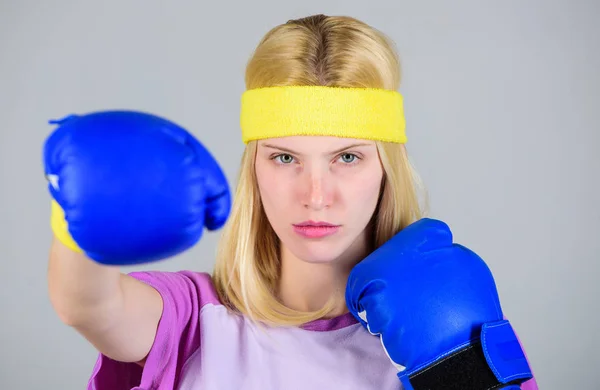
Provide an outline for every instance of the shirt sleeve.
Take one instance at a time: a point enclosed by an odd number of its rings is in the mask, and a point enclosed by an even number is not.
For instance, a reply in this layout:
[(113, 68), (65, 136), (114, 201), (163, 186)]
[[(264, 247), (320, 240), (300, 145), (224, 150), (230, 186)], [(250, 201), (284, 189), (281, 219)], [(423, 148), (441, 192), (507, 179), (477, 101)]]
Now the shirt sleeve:
[(525, 382), (521, 385), (521, 390), (538, 390), (538, 387), (535, 377)]
[[(533, 375), (531, 379), (521, 384), (521, 390), (539, 390), (535, 375)], [(517, 339), (522, 348), (525, 355), (525, 357), (530, 365), (531, 365), (530, 361), (524, 348), (523, 344), (518, 335), (517, 334)], [(533, 374), (533, 369), (532, 372)]]
[(163, 300), (163, 311), (158, 324), (156, 336), (143, 368), (135, 363), (126, 363), (113, 360), (102, 354), (98, 357), (88, 384), (88, 390), (159, 390), (174, 389), (179, 381), (182, 367), (188, 359), (200, 346), (200, 330), (199, 315), (203, 304), (217, 300), (209, 274), (188, 271), (172, 272), (154, 272), (136, 272), (129, 275), (155, 288), (160, 294)]

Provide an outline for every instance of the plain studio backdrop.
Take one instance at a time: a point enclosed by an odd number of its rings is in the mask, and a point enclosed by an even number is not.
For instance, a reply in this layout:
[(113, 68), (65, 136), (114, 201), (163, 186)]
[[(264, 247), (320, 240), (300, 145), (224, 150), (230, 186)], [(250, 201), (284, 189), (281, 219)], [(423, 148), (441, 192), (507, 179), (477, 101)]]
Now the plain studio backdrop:
[[(234, 187), (243, 146), (239, 128), (239, 105), (245, 64), (255, 45), (270, 28), (291, 19), (317, 13), (354, 16), (382, 30), (396, 42), (402, 61), (409, 152), (430, 193), (431, 216), (447, 220), (459, 241), (475, 250), (488, 262), (496, 278), (506, 315), (512, 320), (526, 348), (541, 389), (598, 389), (599, 314), (599, 173), (600, 41), (600, 3), (592, 1), (362, 1), (305, 0), (296, 2), (270, 0), (206, 2), (194, 1), (104, 1), (100, 2), (3, 0), (0, 4), (0, 310), (0, 389), (84, 389), (98, 355), (89, 343), (59, 321), (48, 301), (46, 276), (49, 242), (49, 197), (43, 172), (41, 151), (45, 137), (54, 129), (46, 121), (73, 113), (117, 108), (147, 111), (172, 119), (193, 132), (217, 157)], [(218, 233), (207, 233), (196, 247), (174, 259), (134, 269), (211, 271)]]

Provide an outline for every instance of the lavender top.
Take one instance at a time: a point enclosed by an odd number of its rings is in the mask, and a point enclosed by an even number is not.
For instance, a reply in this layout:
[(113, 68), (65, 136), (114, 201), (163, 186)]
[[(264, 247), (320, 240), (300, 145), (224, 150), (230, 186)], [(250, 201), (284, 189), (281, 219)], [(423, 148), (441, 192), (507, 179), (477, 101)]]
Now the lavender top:
[[(100, 354), (88, 384), (88, 390), (235, 390), (243, 389), (278, 390), (334, 389), (361, 390), (374, 389), (383, 390), (402, 389), (395, 369), (386, 355), (378, 338), (369, 334), (349, 313), (332, 319), (317, 320), (301, 327), (277, 328), (258, 326), (242, 316), (231, 313), (219, 302), (210, 275), (191, 271), (171, 272), (132, 272), (133, 277), (154, 287), (162, 296), (164, 305), (155, 340), (143, 368), (136, 364), (118, 362)], [(522, 390), (538, 390), (533, 380), (524, 386)]]

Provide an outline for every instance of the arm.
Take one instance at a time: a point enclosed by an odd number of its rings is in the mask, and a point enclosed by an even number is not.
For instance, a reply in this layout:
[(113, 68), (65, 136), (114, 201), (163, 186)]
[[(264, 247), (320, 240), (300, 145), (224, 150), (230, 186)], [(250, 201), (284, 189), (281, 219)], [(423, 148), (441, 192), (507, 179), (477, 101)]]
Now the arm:
[(230, 195), (227, 181), (216, 160), (190, 133), (172, 122), (149, 114), (131, 111), (105, 111), (82, 115), (73, 115), (51, 123), (59, 125), (44, 143), (44, 168), (51, 197), (51, 225), (54, 236), (49, 258), (48, 279), (50, 300), (61, 320), (75, 329), (101, 352), (88, 388), (122, 390), (159, 383), (161, 389), (174, 388), (181, 365), (198, 344), (197, 326), (191, 325), (198, 319), (199, 283), (195, 275), (159, 273), (121, 274), (119, 266), (132, 266), (170, 258), (187, 250), (199, 241), (205, 228), (215, 230), (226, 222), (230, 205)]
[(48, 283), (50, 300), (61, 321), (75, 329), (103, 354), (112, 359), (125, 362), (143, 362), (154, 341), (157, 325), (161, 315), (163, 302), (160, 295), (154, 288), (127, 275), (122, 274), (117, 267), (101, 265), (87, 258), (84, 254), (76, 252), (68, 248), (55, 238), (52, 243), (49, 256)]

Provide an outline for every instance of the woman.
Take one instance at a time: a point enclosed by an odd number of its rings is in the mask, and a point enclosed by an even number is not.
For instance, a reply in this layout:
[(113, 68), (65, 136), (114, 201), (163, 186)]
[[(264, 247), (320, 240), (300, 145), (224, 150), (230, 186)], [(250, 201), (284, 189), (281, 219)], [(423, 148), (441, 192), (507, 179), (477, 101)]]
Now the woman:
[[(141, 272), (124, 275), (114, 268), (82, 258), (94, 256), (79, 249), (62, 225), (54, 223), (55, 236), (50, 261), (50, 287), (52, 302), (64, 322), (74, 327), (101, 352), (87, 388), (100, 390), (149, 389), (401, 389), (398, 373), (380, 340), (369, 332), (348, 309), (345, 297), (348, 278), (355, 265), (403, 229), (421, 218), (418, 181), (407, 157), (399, 85), (399, 62), (391, 42), (380, 32), (354, 18), (317, 16), (290, 21), (267, 32), (248, 64), (242, 110), (242, 136), (246, 143), (235, 200), (221, 239), (214, 274), (191, 272)], [(373, 102), (381, 102), (386, 112), (343, 112), (341, 116), (382, 117), (393, 125), (367, 132), (368, 124), (345, 129), (310, 127), (320, 114), (309, 107), (317, 99), (332, 112), (341, 99), (355, 99), (350, 95), (328, 95), (336, 87), (374, 89)], [(285, 126), (290, 117), (280, 116), (287, 98), (311, 112), (293, 125)], [(53, 220), (65, 218), (62, 210), (56, 206)]]

